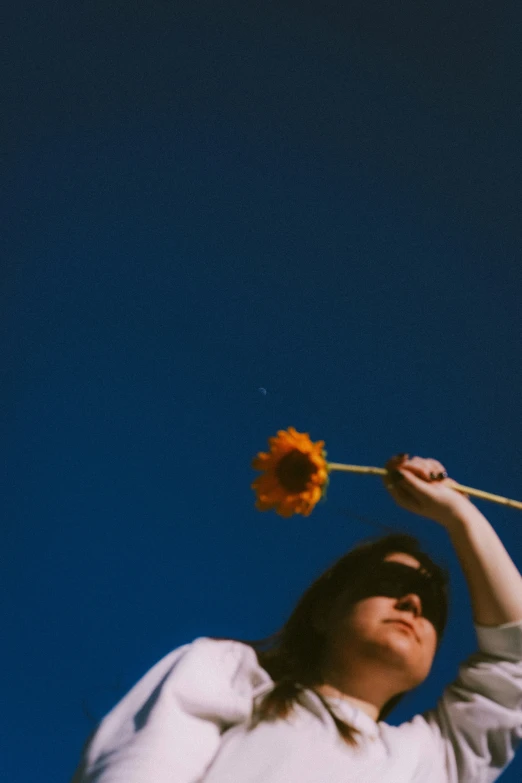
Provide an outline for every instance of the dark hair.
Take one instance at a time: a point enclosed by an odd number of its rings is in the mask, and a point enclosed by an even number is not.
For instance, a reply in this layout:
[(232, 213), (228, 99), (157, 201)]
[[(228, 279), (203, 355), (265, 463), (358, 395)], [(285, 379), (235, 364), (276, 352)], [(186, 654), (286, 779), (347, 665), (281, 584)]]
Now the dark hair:
[[(434, 563), (430, 557), (420, 549), (419, 541), (407, 533), (396, 533), (375, 539), (364, 540), (339, 559), (316, 579), (304, 592), (286, 623), (277, 633), (260, 640), (242, 642), (254, 648), (260, 665), (269, 673), (275, 683), (274, 688), (264, 696), (255, 711), (253, 726), (264, 720), (274, 720), (287, 717), (298, 700), (301, 691), (321, 684), (320, 667), (325, 645), (324, 633), (315, 628), (314, 618), (330, 610), (339, 596), (357, 584), (358, 577), (393, 552), (403, 552), (414, 556), (435, 582), (441, 597), (441, 621), (437, 630), (437, 650), (440, 644), (446, 622), (449, 593), (449, 574), (447, 569)], [(320, 693), (315, 691), (332, 717), (341, 735), (348, 744), (357, 745), (356, 736), (360, 731), (338, 719)], [(383, 707), (377, 719), (382, 720), (393, 710), (406, 693), (394, 695)]]

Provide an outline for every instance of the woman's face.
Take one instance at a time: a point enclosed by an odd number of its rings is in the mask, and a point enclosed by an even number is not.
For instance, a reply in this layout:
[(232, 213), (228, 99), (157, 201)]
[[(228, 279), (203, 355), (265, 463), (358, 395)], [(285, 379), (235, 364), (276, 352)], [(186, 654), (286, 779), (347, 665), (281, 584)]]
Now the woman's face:
[[(334, 615), (329, 634), (329, 658), (336, 668), (347, 666), (353, 667), (362, 665), (374, 666), (376, 672), (384, 667), (391, 671), (397, 680), (397, 693), (412, 689), (425, 680), (432, 666), (437, 644), (437, 633), (432, 623), (421, 614), (422, 610), (421, 600), (418, 595), (412, 593), (398, 598), (377, 595), (362, 599), (346, 610), (341, 603)], [(387, 555), (384, 559), (401, 563), (414, 568), (420, 568), (420, 562), (411, 555), (399, 552)]]

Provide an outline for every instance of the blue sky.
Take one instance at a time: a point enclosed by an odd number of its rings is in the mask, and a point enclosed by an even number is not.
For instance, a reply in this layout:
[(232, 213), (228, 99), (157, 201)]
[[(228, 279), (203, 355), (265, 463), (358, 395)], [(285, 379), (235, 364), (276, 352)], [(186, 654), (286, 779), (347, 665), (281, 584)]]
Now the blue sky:
[[(112, 2), (32, 4), (23, 0), (8, 11), (5, 77), (0, 89), (5, 114), (2, 303), (2, 438), (5, 470), (2, 614), (4, 686), (2, 777), (10, 782), (69, 780), (90, 729), (158, 659), (179, 645), (205, 635), (258, 638), (278, 629), (309, 582), (357, 541), (383, 532), (378, 523), (412, 533), (452, 572), (452, 604), (447, 634), (429, 679), (388, 718), (395, 724), (432, 705), (475, 644), (468, 593), (445, 530), (396, 507), (376, 478), (333, 474), (327, 500), (308, 517), (283, 518), (254, 510), (252, 458), (276, 431), (291, 425), (325, 443), (329, 460), (381, 466), (396, 451), (439, 459), (458, 482), (522, 500), (520, 401), (521, 268), (520, 9), (508, 3), (494, 9), (471, 4), (365, 3), (262, 3)], [(478, 501), (520, 569), (522, 562), (521, 512)], [(518, 756), (501, 780), (519, 781), (522, 759)]]

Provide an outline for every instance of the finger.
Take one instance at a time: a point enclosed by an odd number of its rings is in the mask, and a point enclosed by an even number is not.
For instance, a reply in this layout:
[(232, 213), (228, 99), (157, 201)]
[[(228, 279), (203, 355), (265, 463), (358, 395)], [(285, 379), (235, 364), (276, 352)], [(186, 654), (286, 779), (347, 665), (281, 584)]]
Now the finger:
[(440, 469), (436, 469), (430, 472), (430, 479), (437, 481), (442, 481), (448, 478), (448, 474), (442, 465)]
[[(426, 495), (426, 482), (405, 469), (403, 469), (413, 495), (420, 499)], [(450, 489), (469, 499), (469, 495), (467, 493), (454, 489), (453, 484), (458, 483), (449, 477), (447, 477), (435, 482), (428, 482), (431, 484), (435, 483), (440, 486), (441, 485), (445, 486)]]
[(448, 477), (448, 474), (443, 464), (437, 460), (429, 460), (430, 466), (430, 477), (432, 480), (436, 480), (440, 481)]
[(421, 460), (418, 464), (423, 466), (423, 467), (428, 473), (427, 478), (433, 480), (435, 479), (440, 480), (447, 477), (447, 473), (444, 466), (441, 462), (437, 460), (432, 458), (428, 458), (424, 459), (418, 458)]
[(410, 456), (406, 453), (398, 453), (390, 458), (385, 464), (385, 467), (392, 469), (396, 466), (400, 464), (405, 462)]
[(406, 463), (404, 467), (412, 470), (413, 473), (418, 476), (425, 479), (426, 481), (441, 480), (448, 475), (443, 465), (437, 460), (429, 458), (414, 457)]
[(391, 492), (397, 492), (408, 491), (408, 486), (405, 480), (405, 471), (399, 470), (395, 468), (390, 468), (385, 476), (383, 476), (383, 480), (387, 489)]
[(450, 479), (445, 479), (438, 482), (427, 481), (424, 479), (419, 477), (412, 472), (404, 468), (402, 472), (405, 478), (405, 485), (413, 497), (422, 505), (426, 500), (426, 496), (435, 497), (438, 491), (439, 484), (446, 484), (450, 482)]
[(402, 473), (395, 470), (391, 470), (388, 475), (384, 477), (385, 485), (387, 490), (396, 502), (403, 506), (410, 506), (419, 507), (419, 500), (412, 490), (411, 486), (406, 482)]
[(382, 481), (387, 489), (394, 483), (397, 478), (400, 478), (400, 474), (396, 473), (396, 469), (406, 461), (409, 455), (406, 453), (400, 453), (393, 456), (386, 461), (385, 466), (387, 473), (382, 476)]
[(408, 469), (410, 467), (403, 467), (400, 472), (403, 476), (402, 487), (404, 489), (417, 498), (425, 495), (427, 484), (431, 483), (430, 480), (425, 478), (423, 472), (419, 476), (415, 470)]
[(414, 458), (400, 465), (400, 469), (408, 472), (409, 476), (412, 474), (427, 481), (431, 481), (430, 474), (430, 470), (428, 466), (425, 461), (418, 458)]

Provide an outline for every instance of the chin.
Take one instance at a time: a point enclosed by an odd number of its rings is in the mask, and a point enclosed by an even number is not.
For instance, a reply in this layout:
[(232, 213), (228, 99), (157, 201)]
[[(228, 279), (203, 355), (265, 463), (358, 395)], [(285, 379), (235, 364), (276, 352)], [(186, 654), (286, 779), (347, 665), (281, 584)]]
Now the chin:
[(388, 641), (385, 645), (379, 645), (381, 653), (380, 658), (390, 664), (395, 668), (402, 670), (404, 674), (403, 680), (414, 683), (407, 687), (414, 687), (420, 682), (422, 682), (425, 677), (419, 670), (418, 651), (415, 655), (410, 644), (404, 643), (405, 640)]

